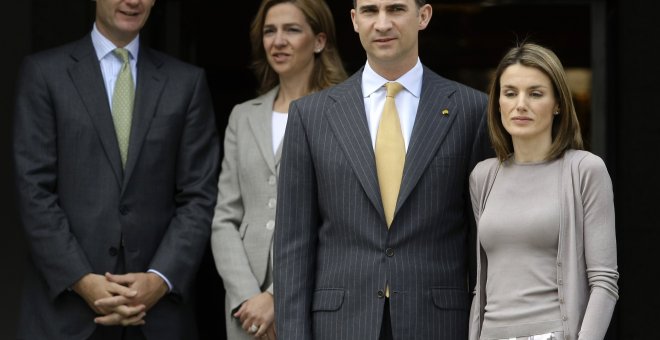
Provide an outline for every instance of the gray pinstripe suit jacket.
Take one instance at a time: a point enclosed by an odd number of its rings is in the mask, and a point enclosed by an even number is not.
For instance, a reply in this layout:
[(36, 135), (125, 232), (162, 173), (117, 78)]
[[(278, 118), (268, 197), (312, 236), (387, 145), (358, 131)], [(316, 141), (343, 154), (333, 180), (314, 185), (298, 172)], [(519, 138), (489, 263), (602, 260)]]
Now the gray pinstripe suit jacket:
[(389, 231), (386, 224), (377, 180), (373, 149), (367, 124), (361, 87), (361, 71), (337, 86), (303, 98), (291, 105), (280, 170), (274, 253), (274, 282), (278, 339), (378, 339), (383, 312), (385, 283), (389, 282), (392, 326), (395, 339), (467, 339), (472, 263), (474, 221), (469, 200), (468, 177), (474, 165), (491, 154), (487, 136), (485, 108), (487, 99), (483, 93), (446, 79), (424, 67), (422, 92), (405, 164), (403, 179), (393, 222)]

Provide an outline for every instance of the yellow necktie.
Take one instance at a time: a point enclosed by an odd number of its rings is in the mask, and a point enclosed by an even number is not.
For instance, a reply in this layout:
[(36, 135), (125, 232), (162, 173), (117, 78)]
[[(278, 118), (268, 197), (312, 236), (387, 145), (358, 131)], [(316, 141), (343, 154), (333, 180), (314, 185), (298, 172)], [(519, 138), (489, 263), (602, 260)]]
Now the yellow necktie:
[(117, 48), (112, 52), (122, 60), (122, 66), (117, 77), (112, 98), (112, 115), (121, 156), (122, 166), (125, 166), (128, 150), (134, 101), (134, 86), (129, 59), (129, 51), (123, 48)]
[(396, 82), (389, 82), (385, 84), (387, 90), (385, 103), (376, 138), (375, 155), (378, 179), (381, 193), (386, 221), (389, 229), (392, 222), (402, 179), (406, 153), (405, 146), (394, 98), (398, 92), (402, 90), (403, 86)]

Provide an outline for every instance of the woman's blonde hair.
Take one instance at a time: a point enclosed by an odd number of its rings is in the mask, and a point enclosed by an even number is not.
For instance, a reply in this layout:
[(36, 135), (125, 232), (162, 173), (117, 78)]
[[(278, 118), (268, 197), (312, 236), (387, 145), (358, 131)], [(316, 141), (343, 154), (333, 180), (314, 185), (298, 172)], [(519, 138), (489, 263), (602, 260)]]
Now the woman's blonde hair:
[(269, 9), (278, 4), (290, 3), (300, 9), (304, 15), (314, 34), (325, 33), (326, 37), (325, 47), (319, 53), (315, 53), (315, 62), (308, 86), (309, 92), (314, 92), (338, 83), (346, 79), (347, 75), (340, 58), (337, 48), (334, 20), (331, 12), (324, 0), (263, 0), (251, 25), (250, 36), (252, 48), (253, 61), (251, 66), (260, 83), (258, 91), (261, 95), (276, 86), (279, 82), (278, 74), (269, 65), (263, 45), (263, 31), (265, 18)]

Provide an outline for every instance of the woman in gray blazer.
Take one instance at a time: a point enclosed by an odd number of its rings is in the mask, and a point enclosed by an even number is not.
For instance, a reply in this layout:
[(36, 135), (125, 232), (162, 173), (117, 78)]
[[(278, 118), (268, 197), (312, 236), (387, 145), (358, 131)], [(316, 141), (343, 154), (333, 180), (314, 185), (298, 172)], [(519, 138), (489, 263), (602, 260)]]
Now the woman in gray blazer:
[(477, 283), (471, 313), (470, 340), (496, 339), (573, 340), (602, 340), (606, 333), (618, 295), (618, 280), (612, 184), (604, 163), (598, 156), (583, 150), (579, 124), (562, 65), (553, 52), (536, 44), (524, 44), (510, 50), (500, 63), (490, 88), (488, 114), (489, 131), (497, 157), (483, 161), (476, 166), (470, 178), (470, 191), (477, 225), (478, 261)]
[(263, 0), (252, 24), (250, 34), (253, 53), (253, 69), (261, 82), (258, 97), (235, 106), (231, 113), (225, 135), (224, 156), (218, 187), (219, 191), (212, 228), (211, 245), (217, 269), (223, 280), (226, 291), (225, 307), (227, 335), (229, 340), (259, 337), (275, 340), (272, 276), (272, 242), (275, 220), (278, 167), (289, 105), (293, 100), (343, 81), (346, 77), (336, 46), (334, 20), (325, 2), (316, 0)]

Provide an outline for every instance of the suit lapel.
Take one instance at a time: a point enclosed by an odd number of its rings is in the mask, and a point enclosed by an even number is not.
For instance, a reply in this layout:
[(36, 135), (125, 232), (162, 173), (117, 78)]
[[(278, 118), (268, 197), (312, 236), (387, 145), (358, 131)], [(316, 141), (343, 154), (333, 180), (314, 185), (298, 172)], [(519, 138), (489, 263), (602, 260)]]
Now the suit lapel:
[(274, 158), (275, 164), (275, 170), (276, 170), (275, 174), (278, 175), (279, 175), (279, 169), (282, 152), (283, 143), (280, 143), (275, 153), (275, 160)]
[(78, 62), (69, 69), (69, 75), (91, 119), (91, 121), (99, 136), (104, 152), (110, 163), (116, 178), (118, 185), (121, 185), (123, 178), (123, 172), (121, 162), (121, 158), (117, 141), (108, 98), (100, 68), (100, 65), (89, 35), (78, 43), (78, 46), (72, 54), (72, 58)]
[(377, 177), (373, 147), (371, 141), (362, 94), (361, 84), (362, 70), (360, 70), (349, 79), (333, 88), (328, 95), (336, 101), (335, 105), (326, 110), (325, 115), (337, 139), (365, 192), (382, 217), (384, 214)]
[(274, 88), (253, 102), (254, 108), (254, 114), (250, 114), (248, 117), (248, 122), (251, 128), (259, 149), (271, 172), (276, 175), (276, 161), (273, 153), (272, 130), (272, 120), (273, 104), (275, 97), (279, 90), (279, 86)]
[(167, 76), (158, 69), (162, 66), (162, 61), (155, 56), (146, 46), (141, 46), (138, 58), (137, 67), (137, 83), (135, 96), (135, 100), (131, 130), (128, 156), (125, 168), (124, 185), (128, 181), (139, 157), (139, 154), (148, 130), (151, 120), (155, 114), (160, 95), (167, 81)]
[[(406, 158), (403, 177), (395, 214), (408, 197), (433, 158), (446, 136), (456, 116), (456, 104), (450, 96), (457, 90), (450, 81), (440, 77), (425, 67), (423, 76), (422, 91), (416, 117)], [(442, 113), (446, 108), (448, 115)]]

